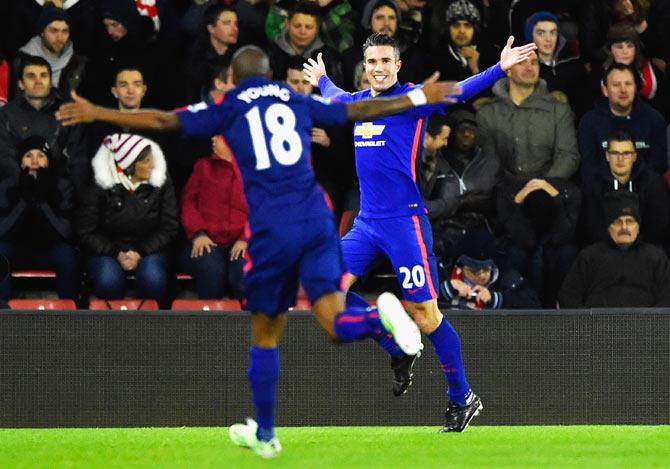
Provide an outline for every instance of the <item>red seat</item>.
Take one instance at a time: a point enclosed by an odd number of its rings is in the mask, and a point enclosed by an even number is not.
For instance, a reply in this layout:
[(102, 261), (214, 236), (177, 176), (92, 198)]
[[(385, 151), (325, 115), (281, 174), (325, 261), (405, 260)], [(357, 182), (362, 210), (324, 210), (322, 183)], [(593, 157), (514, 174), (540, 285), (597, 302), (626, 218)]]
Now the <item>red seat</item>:
[(10, 299), (8, 303), (11, 309), (16, 310), (75, 310), (76, 306), (73, 300), (69, 299)]
[(292, 309), (293, 310), (311, 310), (311, 305), (308, 299), (304, 298), (298, 298), (295, 305)]
[(56, 278), (56, 274), (55, 271), (49, 270), (16, 270), (11, 273), (12, 278)]
[(126, 299), (114, 300), (94, 299), (90, 301), (88, 310), (158, 310), (158, 303), (153, 299)]
[(192, 276), (186, 273), (178, 273), (177, 276), (177, 280), (192, 280)]
[(241, 306), (239, 301), (235, 299), (175, 299), (172, 304), (171, 310), (202, 311), (206, 311), (210, 310), (217, 311), (234, 311), (241, 310)]

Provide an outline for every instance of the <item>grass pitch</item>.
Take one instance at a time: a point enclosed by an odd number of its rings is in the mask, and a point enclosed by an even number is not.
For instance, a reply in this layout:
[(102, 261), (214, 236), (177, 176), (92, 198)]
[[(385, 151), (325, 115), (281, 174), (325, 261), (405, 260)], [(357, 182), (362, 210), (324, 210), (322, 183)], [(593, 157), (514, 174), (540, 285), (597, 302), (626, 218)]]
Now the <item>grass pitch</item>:
[(565, 467), (593, 468), (632, 467), (670, 467), (670, 426), (560, 426), (482, 427), (472, 426), (463, 434), (436, 434), (437, 427), (326, 427), (280, 428), (277, 432), (284, 448), (283, 454), (277, 460), (263, 460), (249, 451), (235, 447), (229, 440), (227, 428), (146, 428), (124, 429), (0, 429), (0, 467), (31, 468), (177, 467), (260, 468), (359, 468), (540, 467), (544, 468)]

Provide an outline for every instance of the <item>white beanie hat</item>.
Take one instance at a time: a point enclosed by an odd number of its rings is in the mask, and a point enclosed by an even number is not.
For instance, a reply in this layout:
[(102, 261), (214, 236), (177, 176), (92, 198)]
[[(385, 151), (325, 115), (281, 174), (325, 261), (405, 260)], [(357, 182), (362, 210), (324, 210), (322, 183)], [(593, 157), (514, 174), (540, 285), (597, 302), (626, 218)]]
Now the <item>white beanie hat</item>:
[(150, 140), (141, 136), (132, 134), (113, 134), (108, 136), (103, 140), (103, 144), (111, 153), (118, 167), (124, 170), (131, 166), (137, 159), (142, 151), (154, 143)]

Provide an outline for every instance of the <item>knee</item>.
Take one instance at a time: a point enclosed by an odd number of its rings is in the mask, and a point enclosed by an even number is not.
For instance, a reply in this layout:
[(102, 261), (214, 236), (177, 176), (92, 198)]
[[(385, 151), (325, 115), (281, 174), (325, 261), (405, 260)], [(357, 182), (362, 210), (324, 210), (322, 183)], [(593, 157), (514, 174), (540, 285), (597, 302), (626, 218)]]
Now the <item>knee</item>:
[(157, 255), (151, 255), (141, 260), (136, 273), (138, 283), (144, 285), (151, 287), (161, 287), (166, 285), (168, 280), (167, 263), (163, 256)]
[(106, 298), (119, 297), (123, 295), (122, 291), (125, 281), (125, 275), (116, 261), (110, 257), (101, 256), (93, 259), (90, 264), (89, 271), (93, 282), (96, 295)]
[(439, 326), (442, 316), (434, 301), (430, 301), (428, 302), (411, 304), (408, 309), (413, 319), (421, 331), (422, 332), (428, 334), (434, 331)]

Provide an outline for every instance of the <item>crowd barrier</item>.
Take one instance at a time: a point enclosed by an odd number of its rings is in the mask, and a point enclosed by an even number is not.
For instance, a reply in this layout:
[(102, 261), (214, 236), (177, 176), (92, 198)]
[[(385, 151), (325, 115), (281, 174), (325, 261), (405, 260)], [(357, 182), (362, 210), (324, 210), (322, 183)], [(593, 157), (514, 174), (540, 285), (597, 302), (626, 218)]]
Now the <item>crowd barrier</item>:
[[(0, 316), (0, 427), (223, 426), (252, 414), (247, 380), (250, 321), (243, 312), (117, 311), (1, 311)], [(670, 310), (632, 310), (448, 312), (451, 321), (460, 333), (468, 378), (485, 405), (476, 425), (580, 424), (670, 424)], [(281, 348), (282, 369), (279, 383), (277, 425), (440, 425), (447, 402), (442, 372), (428, 339), (424, 338), (426, 350), (415, 366), (415, 382), (406, 395), (396, 399), (391, 392), (389, 358), (373, 341), (334, 346), (309, 312), (293, 312)]]

